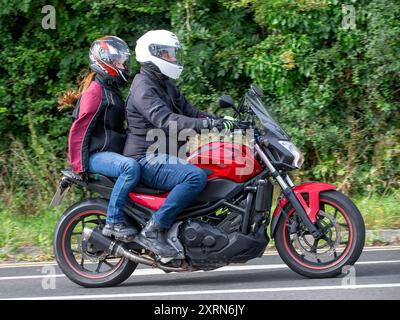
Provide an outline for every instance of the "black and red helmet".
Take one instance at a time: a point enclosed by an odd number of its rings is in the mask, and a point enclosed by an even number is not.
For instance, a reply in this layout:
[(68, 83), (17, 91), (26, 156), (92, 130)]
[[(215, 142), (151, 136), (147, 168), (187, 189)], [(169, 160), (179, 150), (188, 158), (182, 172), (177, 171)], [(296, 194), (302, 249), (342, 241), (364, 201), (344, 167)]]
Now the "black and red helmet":
[(89, 58), (90, 68), (95, 72), (112, 81), (114, 81), (118, 84), (122, 84), (128, 81), (130, 73), (130, 58), (131, 54), (128, 45), (121, 39), (115, 36), (104, 36), (94, 41), (89, 52)]

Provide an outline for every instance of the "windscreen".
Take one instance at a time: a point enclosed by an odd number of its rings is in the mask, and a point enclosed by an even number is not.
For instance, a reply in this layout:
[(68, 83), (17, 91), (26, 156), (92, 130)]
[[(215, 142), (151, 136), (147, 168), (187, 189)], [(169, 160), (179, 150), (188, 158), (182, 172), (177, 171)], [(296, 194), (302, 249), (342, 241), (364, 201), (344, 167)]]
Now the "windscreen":
[(250, 90), (246, 97), (247, 103), (259, 119), (262, 125), (268, 130), (279, 135), (281, 139), (290, 140), (288, 135), (279, 125), (273, 118), (269, 113), (258, 95), (254, 91)]

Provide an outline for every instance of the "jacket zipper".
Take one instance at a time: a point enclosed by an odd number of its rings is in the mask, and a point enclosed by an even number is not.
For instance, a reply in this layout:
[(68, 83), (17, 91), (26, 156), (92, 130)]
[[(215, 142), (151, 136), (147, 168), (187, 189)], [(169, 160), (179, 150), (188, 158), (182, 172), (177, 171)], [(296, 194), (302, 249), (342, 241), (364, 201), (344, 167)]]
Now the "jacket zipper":
[(103, 128), (104, 126), (105, 137), (105, 141), (103, 146), (101, 150), (99, 151), (103, 151), (105, 148), (107, 144), (107, 136), (106, 123), (107, 109), (109, 105), (109, 101), (107, 92), (108, 91), (104, 90), (107, 100), (107, 105), (105, 109), (104, 121)]

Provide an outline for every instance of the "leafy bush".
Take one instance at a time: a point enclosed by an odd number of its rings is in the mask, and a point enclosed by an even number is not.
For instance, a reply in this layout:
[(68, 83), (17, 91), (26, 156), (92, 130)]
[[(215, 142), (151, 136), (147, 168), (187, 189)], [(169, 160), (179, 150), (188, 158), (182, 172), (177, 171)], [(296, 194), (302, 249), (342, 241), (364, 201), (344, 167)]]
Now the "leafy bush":
[[(202, 109), (212, 111), (219, 95), (228, 93), (238, 100), (252, 82), (258, 83), (271, 97), (268, 107), (304, 152), (307, 160), (297, 179), (321, 180), (335, 183), (344, 191), (367, 195), (395, 193), (399, 186), (399, 139), (400, 63), (398, 59), (400, 47), (400, 4), (395, 0), (367, 1), (348, 1), (356, 10), (356, 29), (346, 29), (341, 26), (345, 14), (341, 2), (324, 0), (188, 0), (174, 1), (154, 0), (52, 1), (56, 11), (56, 29), (45, 30), (40, 26), (43, 16), (41, 2), (31, 0), (17, 1), (2, 1), (0, 12), (1, 61), (0, 70), (0, 164), (1, 201), (21, 212), (32, 212), (46, 206), (57, 181), (59, 169), (66, 166), (67, 137), (70, 124), (70, 111), (57, 112), (57, 96), (64, 90), (75, 86), (77, 76), (87, 69), (87, 51), (94, 38), (107, 34), (113, 34), (125, 39), (133, 50), (137, 38), (150, 29), (170, 29), (176, 32), (184, 44), (185, 54), (185, 70), (178, 84), (190, 100)], [(134, 63), (134, 71), (138, 71), (138, 65)]]

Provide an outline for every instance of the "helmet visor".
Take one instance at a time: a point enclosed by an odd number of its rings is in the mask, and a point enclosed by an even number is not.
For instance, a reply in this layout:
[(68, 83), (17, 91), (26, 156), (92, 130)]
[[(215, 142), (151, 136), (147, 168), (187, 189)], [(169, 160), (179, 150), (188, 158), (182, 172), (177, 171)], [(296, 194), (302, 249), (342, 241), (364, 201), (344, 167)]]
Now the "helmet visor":
[(163, 45), (151, 44), (149, 47), (150, 53), (154, 56), (170, 63), (182, 66), (182, 49), (179, 47), (169, 46)]
[(130, 57), (131, 59), (130, 53), (121, 53), (121, 52), (117, 55), (111, 56), (112, 62), (115, 67), (119, 69), (129, 71), (130, 69)]
[(100, 38), (100, 44), (102, 51), (100, 51), (103, 55), (102, 60), (107, 63), (121, 70), (130, 70), (130, 60), (131, 54), (129, 49), (125, 42), (118, 38), (113, 36), (108, 37)]

